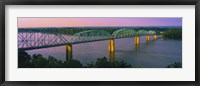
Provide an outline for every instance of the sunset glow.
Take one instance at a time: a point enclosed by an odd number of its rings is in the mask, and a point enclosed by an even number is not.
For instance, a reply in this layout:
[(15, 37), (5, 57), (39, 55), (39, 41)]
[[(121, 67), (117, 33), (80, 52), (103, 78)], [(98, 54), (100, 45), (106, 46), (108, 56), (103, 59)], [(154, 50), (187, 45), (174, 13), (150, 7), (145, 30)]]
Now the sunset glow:
[(123, 18), (18, 18), (18, 28), (39, 27), (74, 27), (91, 26), (182, 26), (182, 18), (131, 18), (125, 17)]

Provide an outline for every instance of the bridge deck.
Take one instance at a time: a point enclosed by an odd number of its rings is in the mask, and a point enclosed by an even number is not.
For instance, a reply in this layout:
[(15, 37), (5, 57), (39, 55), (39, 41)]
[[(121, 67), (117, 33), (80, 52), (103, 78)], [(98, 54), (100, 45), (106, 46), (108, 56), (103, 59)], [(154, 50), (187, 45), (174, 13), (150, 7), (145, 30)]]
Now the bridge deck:
[(69, 44), (70, 45), (79, 44), (84, 43), (95, 42), (99, 41), (103, 41), (111, 39), (115, 39), (128, 38), (132, 37), (134, 36), (130, 36), (128, 37), (123, 37), (115, 38), (111, 38), (96, 40), (83, 41), (79, 42), (67, 43), (66, 43), (54, 45), (41, 46), (35, 47), (19, 48), (18, 49), (19, 51), (32, 50), (36, 49), (47, 48), (60, 46), (64, 46)]
[(31, 50), (38, 49), (47, 48), (60, 46), (71, 45), (85, 43), (94, 42), (103, 41), (111, 39), (117, 39), (126, 38), (130, 38), (134, 36), (130, 36), (128, 37), (124, 37), (114, 38), (110, 38), (97, 40), (83, 41), (79, 42), (67, 43), (60, 44), (54, 45), (41, 46), (35, 47), (19, 48), (17, 49), (20, 51)]

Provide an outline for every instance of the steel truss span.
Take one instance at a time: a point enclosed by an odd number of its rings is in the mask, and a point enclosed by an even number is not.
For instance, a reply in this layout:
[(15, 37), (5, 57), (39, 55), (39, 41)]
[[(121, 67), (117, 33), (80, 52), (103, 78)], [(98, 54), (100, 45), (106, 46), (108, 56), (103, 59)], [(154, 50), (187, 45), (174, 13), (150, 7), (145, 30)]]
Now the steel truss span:
[(156, 32), (151, 30), (150, 31), (142, 30), (136, 31), (132, 29), (128, 29), (124, 28), (125, 29), (120, 29), (115, 31), (112, 33), (107, 32), (103, 30), (90, 30), (79, 32), (74, 34), (70, 39), (65, 36), (63, 35), (65, 34), (57, 33), (53, 33), (55, 34), (44, 32), (46, 31), (40, 30), (33, 30), (29, 31), (28, 29), (19, 29), (18, 32), (18, 49), (21, 50), (28, 50), (44, 48), (50, 47), (61, 46), (69, 44), (77, 44), (81, 43), (90, 42), (98, 41), (111, 39), (124, 38), (128, 37), (141, 36), (152, 35), (156, 34)]

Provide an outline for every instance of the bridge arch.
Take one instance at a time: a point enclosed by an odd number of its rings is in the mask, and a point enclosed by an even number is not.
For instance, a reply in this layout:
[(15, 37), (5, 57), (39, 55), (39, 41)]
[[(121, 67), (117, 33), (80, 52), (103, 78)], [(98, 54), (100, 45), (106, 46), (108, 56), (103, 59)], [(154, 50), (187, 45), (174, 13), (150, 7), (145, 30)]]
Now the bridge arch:
[(143, 36), (148, 34), (148, 31), (144, 30), (141, 30), (137, 31), (137, 33), (138, 36)]
[(77, 42), (81, 42), (90, 41), (103, 39), (107, 39), (111, 37), (111, 34), (110, 33), (103, 30), (89, 30), (80, 32), (74, 34), (71, 40), (71, 42), (74, 42), (72, 43)]
[(125, 29), (120, 29), (113, 32), (112, 36), (115, 38), (118, 38), (121, 37), (119, 38), (123, 37), (127, 37), (136, 35), (136, 31), (131, 29), (129, 29), (123, 28)]
[(156, 31), (151, 30), (147, 32), (149, 33), (147, 34), (151, 35), (155, 35), (156, 33)]

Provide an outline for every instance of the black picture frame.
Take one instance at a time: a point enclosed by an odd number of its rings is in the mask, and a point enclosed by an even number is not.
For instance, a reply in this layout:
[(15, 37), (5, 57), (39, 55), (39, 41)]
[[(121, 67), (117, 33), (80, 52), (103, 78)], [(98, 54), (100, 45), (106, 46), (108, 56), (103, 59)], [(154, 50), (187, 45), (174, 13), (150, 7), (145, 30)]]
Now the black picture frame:
[[(0, 33), (0, 56), (1, 54), (0, 61), (0, 84), (3, 86), (30, 86), (34, 85), (41, 86), (45, 86), (49, 85), (54, 86), (62, 86), (66, 85), (71, 86), (71, 85), (75, 86), (84, 85), (88, 85), (93, 86), (91, 85), (104, 86), (108, 86), (112, 85), (119, 86), (199, 86), (199, 72), (200, 74), (199, 67), (200, 58), (199, 53), (199, 36), (200, 30), (199, 32), (200, 26), (200, 0), (2, 0), (0, 3), (1, 3), (0, 14), (0, 21), (1, 19), (0, 28), (1, 26)], [(54, 81), (56, 82), (48, 81), (5, 81), (5, 38), (5, 16), (6, 18), (5, 11), (5, 6), (7, 5), (195, 5), (195, 81), (91, 81), (84, 82), (82, 81), (74, 81), (76, 82), (68, 81)]]

